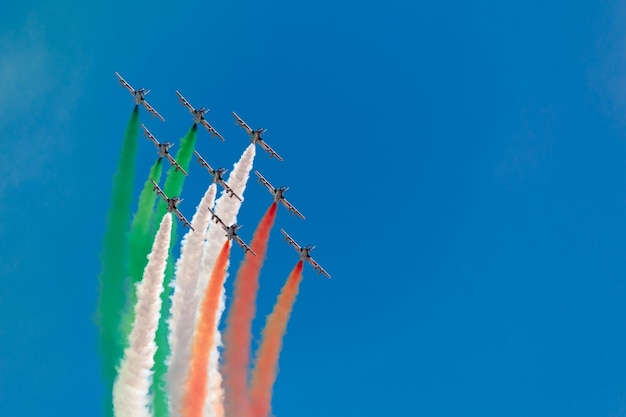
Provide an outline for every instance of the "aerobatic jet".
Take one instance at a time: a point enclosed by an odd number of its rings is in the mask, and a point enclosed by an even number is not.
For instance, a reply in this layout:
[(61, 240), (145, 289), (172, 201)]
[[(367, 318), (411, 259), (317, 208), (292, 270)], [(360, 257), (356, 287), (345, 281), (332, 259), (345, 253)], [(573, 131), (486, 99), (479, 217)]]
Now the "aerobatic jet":
[(310, 245), (302, 247), (297, 244), (293, 238), (291, 238), (281, 227), (281, 231), (284, 236), (284, 240), (294, 247), (300, 254), (300, 260), (308, 262), (313, 266), (314, 270), (321, 274), (325, 275), (327, 278), (331, 278), (327, 271), (326, 271), (310, 256), (310, 252), (316, 247)]
[(190, 229), (195, 230), (191, 225), (189, 221), (185, 218), (179, 210), (178, 205), (184, 200), (178, 197), (167, 198), (167, 196), (155, 181), (151, 180), (153, 184), (153, 191), (157, 190), (156, 191), (157, 195), (161, 196), (165, 200), (167, 204), (167, 208), (168, 212), (174, 212), (181, 222), (182, 222), (184, 227), (190, 227)]
[(175, 171), (181, 171), (186, 177), (188, 174), (176, 160), (172, 156), (169, 152), (169, 150), (174, 144), (169, 142), (165, 142), (161, 143), (153, 136), (143, 123), (142, 127), (144, 131), (144, 136), (145, 136), (154, 143), (158, 150), (159, 159), (165, 157), (175, 169)]
[(143, 88), (136, 90), (132, 88), (129, 83), (124, 80), (119, 73), (115, 72), (115, 73), (119, 80), (119, 83), (130, 91), (131, 95), (133, 95), (135, 104), (137, 105), (141, 104), (146, 108), (148, 112), (152, 114), (153, 117), (157, 117), (164, 121), (166, 120), (145, 100), (145, 96), (151, 91)]
[(261, 128), (254, 130), (249, 127), (234, 111), (232, 113), (236, 120), (235, 124), (245, 129), (250, 137), (251, 142), (259, 145), (263, 149), (272, 157), (276, 157), (278, 160), (283, 161), (282, 157), (281, 157), (263, 140), (262, 136), (268, 129)]
[(193, 115), (195, 125), (200, 123), (207, 129), (210, 134), (217, 137), (222, 141), (224, 141), (224, 139), (207, 121), (204, 116), (210, 109), (203, 107), (196, 109), (185, 99), (179, 91), (175, 91), (179, 98), (179, 102), (184, 106), (188, 108), (189, 112)]
[(249, 251), (256, 257), (256, 253), (237, 235), (237, 230), (242, 227), (236, 223), (230, 226), (226, 226), (226, 225), (217, 215), (211, 208), (208, 208), (212, 215), (211, 220), (215, 219), (215, 223), (220, 223), (223, 229), (227, 232), (226, 237), (230, 240), (235, 240), (238, 245), (244, 250), (244, 253)]
[(289, 188), (284, 186), (277, 188), (273, 187), (260, 173), (259, 171), (255, 171), (255, 173), (259, 178), (258, 182), (262, 184), (267, 187), (269, 192), (274, 196), (274, 202), (278, 203), (279, 202), (283, 204), (293, 216), (295, 214), (304, 220), (305, 218), (290, 202), (285, 199), (284, 194)]
[(209, 173), (212, 177), (214, 183), (219, 184), (223, 187), (226, 193), (242, 201), (242, 199), (236, 194), (234, 192), (226, 182), (224, 181), (223, 176), (228, 170), (224, 168), (213, 169), (203, 157), (196, 151), (193, 151), (198, 158), (198, 163), (205, 167)]

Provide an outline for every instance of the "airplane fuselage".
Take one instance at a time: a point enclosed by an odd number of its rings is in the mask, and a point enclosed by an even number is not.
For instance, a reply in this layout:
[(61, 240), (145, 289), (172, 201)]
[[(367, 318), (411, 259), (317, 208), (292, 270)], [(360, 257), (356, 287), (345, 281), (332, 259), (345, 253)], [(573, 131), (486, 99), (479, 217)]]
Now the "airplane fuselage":
[(177, 210), (177, 206), (180, 201), (180, 198), (176, 197), (171, 197), (173, 198), (168, 198), (167, 202), (168, 206), (168, 212), (171, 212)]
[(284, 192), (285, 190), (281, 188), (278, 188), (274, 193), (274, 202), (278, 203), (279, 202), (284, 199)]
[(304, 247), (300, 249), (300, 260), (303, 261), (308, 261), (306, 260), (310, 258), (310, 252), (311, 248), (307, 247)]
[(204, 118), (204, 114), (208, 111), (204, 108), (201, 108), (193, 111), (194, 121), (195, 124), (201, 123)]
[(144, 100), (144, 93), (143, 89), (138, 89), (140, 90), (136, 90), (133, 94), (134, 98), (134, 101), (136, 105), (142, 104), (142, 103)]
[(251, 142), (256, 144), (257, 143), (262, 142), (263, 140), (261, 137), (261, 136), (264, 131), (264, 129), (256, 129), (258, 130), (253, 130), (251, 136)]
[(169, 153), (168, 151), (171, 144), (168, 142), (166, 142), (159, 145), (158, 153), (160, 158), (161, 158), (165, 156)]

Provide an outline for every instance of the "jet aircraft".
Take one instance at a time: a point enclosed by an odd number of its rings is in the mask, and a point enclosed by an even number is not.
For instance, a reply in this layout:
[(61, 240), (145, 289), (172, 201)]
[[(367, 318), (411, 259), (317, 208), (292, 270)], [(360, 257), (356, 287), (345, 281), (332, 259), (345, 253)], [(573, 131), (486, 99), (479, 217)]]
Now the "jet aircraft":
[(185, 99), (179, 91), (175, 91), (179, 98), (179, 102), (184, 106), (188, 108), (189, 112), (193, 115), (194, 119), (194, 125), (200, 123), (207, 129), (210, 134), (217, 137), (222, 141), (224, 141), (224, 139), (207, 121), (204, 116), (210, 109), (203, 107), (196, 109)]
[(257, 144), (268, 153), (269, 153), (270, 157), (276, 157), (278, 160), (283, 161), (283, 158), (278, 155), (263, 139), (261, 136), (267, 131), (267, 129), (261, 128), (254, 130), (249, 127), (234, 111), (232, 113), (236, 120), (235, 124), (245, 129), (250, 137), (251, 142)]
[(175, 169), (175, 171), (181, 171), (186, 177), (188, 174), (176, 160), (172, 156), (169, 152), (169, 148), (175, 145), (169, 142), (165, 142), (161, 143), (153, 136), (143, 123), (142, 127), (144, 131), (144, 136), (145, 136), (154, 143), (158, 150), (159, 159), (165, 157)]
[(190, 229), (195, 230), (191, 225), (189, 221), (185, 218), (179, 210), (178, 205), (184, 200), (178, 197), (167, 198), (167, 196), (155, 181), (151, 180), (153, 184), (153, 191), (157, 190), (156, 191), (157, 195), (160, 195), (166, 202), (168, 207), (167, 208), (168, 212), (174, 212), (179, 219), (183, 224), (184, 227), (190, 227)]
[(129, 83), (124, 80), (119, 73), (115, 72), (115, 73), (119, 80), (119, 83), (130, 91), (131, 95), (133, 95), (135, 104), (137, 105), (141, 104), (146, 108), (148, 112), (152, 114), (153, 117), (157, 117), (164, 121), (166, 120), (145, 100), (145, 96), (151, 91), (143, 88), (136, 90), (132, 88)]
[(331, 278), (327, 271), (326, 271), (310, 256), (310, 252), (316, 247), (310, 245), (302, 247), (297, 244), (293, 238), (291, 238), (281, 227), (281, 231), (284, 236), (284, 240), (294, 247), (300, 254), (300, 260), (308, 262), (313, 266), (314, 270), (321, 274), (325, 275), (327, 278)]
[(250, 251), (255, 257), (256, 253), (237, 235), (237, 230), (242, 227), (236, 223), (230, 226), (226, 226), (226, 225), (217, 215), (211, 208), (208, 208), (212, 215), (211, 220), (215, 219), (215, 223), (220, 223), (223, 229), (227, 232), (226, 237), (230, 240), (235, 240), (244, 251), (244, 253)]
[(224, 168), (213, 169), (203, 157), (196, 151), (193, 151), (198, 158), (198, 163), (205, 167), (209, 173), (212, 177), (214, 183), (219, 184), (223, 187), (226, 193), (242, 201), (242, 199), (236, 194), (234, 192), (226, 182), (224, 181), (223, 176), (228, 170)]
[(275, 188), (261, 175), (259, 171), (255, 171), (255, 173), (259, 178), (258, 182), (262, 184), (267, 187), (269, 192), (274, 196), (274, 202), (278, 203), (279, 202), (283, 204), (293, 216), (295, 214), (304, 220), (305, 218), (294, 206), (285, 199), (284, 194), (289, 188), (284, 186), (279, 188)]

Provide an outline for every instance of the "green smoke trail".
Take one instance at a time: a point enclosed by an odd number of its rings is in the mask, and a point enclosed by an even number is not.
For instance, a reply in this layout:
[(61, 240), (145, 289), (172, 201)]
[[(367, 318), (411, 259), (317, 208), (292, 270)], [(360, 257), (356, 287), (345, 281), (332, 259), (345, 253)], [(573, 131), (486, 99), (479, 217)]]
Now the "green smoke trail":
[[(154, 399), (153, 406), (154, 417), (168, 417), (169, 413), (165, 379), (167, 371), (166, 361), (170, 354), (169, 345), (167, 335), (168, 331), (167, 323), (170, 307), (170, 286), (174, 273), (174, 262), (172, 258), (172, 249), (177, 239), (177, 226), (174, 222), (171, 235), (170, 254), (163, 284), (165, 289), (161, 294), (162, 302), (161, 316), (156, 336), (156, 341), (158, 348), (155, 357), (153, 388)], [(181, 145), (175, 157), (176, 161), (187, 171), (193, 156), (197, 134), (197, 125), (194, 124), (182, 140)], [(163, 190), (168, 197), (180, 196), (183, 188), (185, 177), (181, 172), (176, 170), (172, 167), (168, 171)], [(167, 205), (162, 199), (157, 206), (157, 219), (161, 219), (167, 210)]]
[(105, 379), (106, 392), (104, 400), (105, 416), (113, 417), (112, 400), (112, 388), (114, 379), (116, 375), (116, 367), (123, 355), (123, 341), (125, 336), (120, 327), (120, 315), (125, 305), (126, 286), (127, 234), (133, 196), (133, 182), (135, 171), (135, 161), (139, 132), (139, 107), (135, 105), (125, 132), (119, 160), (117, 170), (113, 178), (113, 185), (111, 203), (107, 217), (103, 249), (101, 255), (101, 263), (102, 267), (99, 278), (100, 291), (96, 316), (96, 320), (100, 328), (101, 341), (100, 346), (102, 361), (102, 372)]
[(148, 261), (147, 257), (150, 251), (153, 242), (154, 234), (152, 229), (154, 217), (154, 210), (156, 201), (158, 197), (153, 190), (152, 180), (159, 183), (162, 173), (162, 159), (160, 158), (153, 165), (150, 170), (148, 178), (145, 183), (139, 197), (137, 210), (131, 223), (129, 238), (129, 255), (128, 274), (132, 283), (128, 288), (128, 299), (122, 325), (124, 330), (124, 343), (130, 332), (134, 318), (134, 307), (137, 300), (135, 288), (135, 284), (141, 281), (146, 266)]

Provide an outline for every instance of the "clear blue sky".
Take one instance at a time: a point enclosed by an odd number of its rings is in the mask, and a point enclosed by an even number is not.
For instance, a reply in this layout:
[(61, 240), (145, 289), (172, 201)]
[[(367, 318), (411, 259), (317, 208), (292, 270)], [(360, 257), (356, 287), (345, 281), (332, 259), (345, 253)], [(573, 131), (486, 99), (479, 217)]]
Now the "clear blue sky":
[[(130, 95), (116, 84), (115, 70), (134, 86), (151, 88), (150, 102), (166, 119), (166, 124), (141, 113), (142, 120), (160, 140), (179, 140), (191, 126), (191, 117), (176, 101), (176, 88), (194, 105), (211, 107), (208, 118), (227, 140), (222, 144), (200, 131), (197, 148), (213, 165), (230, 167), (247, 145), (246, 135), (232, 123), (233, 109), (251, 125), (269, 128), (266, 139), (286, 160), (282, 164), (259, 152), (254, 165), (275, 185), (290, 185), (289, 198), (308, 218), (303, 222), (281, 209), (261, 279), (257, 333), (297, 255), (280, 238), (278, 227), (284, 227), (297, 241), (318, 245), (313, 255), (333, 276), (332, 281), (319, 277), (308, 267), (285, 341), (273, 403), (276, 417), (409, 415), (499, 417), (626, 416), (626, 39), (624, 2), (604, 1), (445, 2), (247, 1), (209, 2), (60, 2), (50, 1), (9, 2), (0, 15), (0, 198), (0, 277), (0, 416), (69, 415), (101, 415), (102, 392), (94, 315), (98, 288), (99, 258), (111, 187), (124, 129), (133, 106)], [(248, 239), (271, 198), (259, 185), (250, 181), (239, 218), (244, 239)], [(210, 178), (194, 165), (184, 189), (182, 211), (190, 217)], [(150, 143), (140, 138), (137, 189), (156, 155)], [(232, 275), (242, 256), (234, 251)]]

